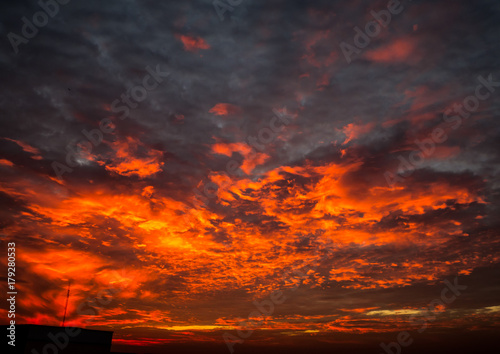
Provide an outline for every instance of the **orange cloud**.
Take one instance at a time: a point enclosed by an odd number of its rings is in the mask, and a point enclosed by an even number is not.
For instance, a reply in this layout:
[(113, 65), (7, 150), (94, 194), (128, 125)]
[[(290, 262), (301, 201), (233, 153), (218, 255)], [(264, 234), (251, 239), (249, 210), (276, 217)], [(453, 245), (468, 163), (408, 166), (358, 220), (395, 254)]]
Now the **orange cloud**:
[(210, 109), (209, 113), (212, 113), (216, 115), (221, 116), (232, 115), (237, 114), (242, 110), (237, 106), (226, 103), (219, 103)]
[[(114, 172), (124, 176), (132, 176), (134, 175), (143, 178), (151, 176), (161, 171), (163, 163), (161, 161), (163, 154), (161, 151), (145, 147), (139, 140), (129, 137), (125, 140), (115, 142), (110, 145), (115, 149), (115, 156), (111, 158), (111, 163), (105, 164), (103, 160), (99, 163), (105, 165), (106, 170)], [(139, 154), (139, 150), (143, 151)]]
[[(162, 299), (168, 299), (168, 304), (183, 307), (208, 295), (244, 289), (256, 297), (267, 296), (271, 290), (292, 288), (293, 282), (279, 280), (286, 269), (296, 269), (305, 263), (318, 264), (328, 241), (336, 243), (331, 257), (317, 269), (309, 270), (303, 288), (322, 288), (331, 281), (350, 289), (379, 289), (405, 286), (420, 282), (434, 282), (449, 274), (468, 271), (493, 260), (477, 257), (473, 252), (456, 255), (455, 262), (439, 262), (423, 257), (399, 262), (391, 258), (390, 263), (378, 258), (347, 257), (350, 249), (361, 252), (389, 244), (395, 249), (406, 247), (436, 247), (463, 235), (470, 225), (446, 218), (430, 223), (417, 221), (429, 212), (440, 212), (452, 200), (460, 204), (485, 203), (480, 197), (466, 187), (447, 182), (431, 182), (423, 186), (402, 186), (394, 190), (382, 186), (361, 184), (351, 177), (362, 168), (362, 160), (346, 160), (318, 165), (308, 162), (300, 166), (281, 166), (253, 176), (231, 176), (216, 200), (221, 208), (187, 208), (185, 203), (193, 195), (179, 197), (143, 181), (124, 186), (100, 184), (70, 185), (67, 193), (57, 193), (54, 187), (63, 188), (46, 177), (16, 178), (0, 185), (0, 191), (26, 203), (22, 214), (3, 230), (7, 235), (28, 234), (38, 243), (36, 248), (23, 247), (23, 269), (31, 282), (21, 288), (24, 295), (20, 306), (31, 313), (23, 319), (35, 323), (59, 324), (65, 299), (65, 279), (73, 279), (69, 322), (85, 325), (85, 320), (77, 317), (75, 311), (80, 301), (106, 287), (125, 284), (124, 289), (115, 295), (114, 305), (102, 310), (94, 317), (93, 323), (116, 326), (150, 326), (182, 330), (218, 327), (222, 323), (211, 323), (171, 311)], [(376, 330), (385, 332), (391, 325), (381, 324), (377, 316), (365, 316), (369, 306), (347, 310), (350, 317), (317, 319), (313, 318), (268, 318), (262, 327), (297, 332), (306, 331), (363, 333)], [(218, 143), (211, 147), (212, 152), (229, 157), (236, 151), (244, 157), (242, 168), (247, 174), (268, 158), (265, 154), (259, 155), (246, 143)], [(116, 167), (123, 161), (143, 159), (149, 155), (145, 145), (133, 139), (113, 143), (114, 153), (110, 159)], [(324, 230), (312, 248), (318, 249), (318, 253), (301, 250), (296, 245), (306, 239), (314, 240), (316, 230)], [(402, 212), (395, 225), (385, 228), (376, 227), (390, 216)], [(37, 292), (31, 289), (37, 278), (55, 287)], [(361, 136), (366, 127), (350, 126), (346, 131), (353, 139)], [(211, 180), (222, 181), (222, 175), (210, 174)], [(127, 274), (116, 276), (114, 270), (125, 269)]]
[(11, 167), (15, 165), (10, 161), (6, 159), (0, 159), (0, 165), (8, 166)]
[(232, 143), (228, 144), (222, 143), (217, 143), (212, 146), (212, 151), (219, 154), (231, 157), (233, 152), (239, 152), (244, 158), (244, 159), (240, 167), (246, 174), (250, 174), (256, 166), (261, 165), (269, 159), (269, 155), (264, 153), (256, 152), (252, 147), (245, 143)]
[(40, 160), (44, 158), (40, 154), (40, 151), (36, 148), (35, 148), (28, 144), (18, 140), (8, 138), (4, 138), (2, 139), (7, 140), (15, 143), (20, 146), (23, 150), (24, 151), (30, 154), (35, 155), (30, 157), (33, 159), (38, 160)]
[(176, 34), (176, 38), (181, 40), (184, 46), (184, 49), (188, 51), (195, 52), (199, 50), (203, 50), (210, 49), (210, 47), (205, 41), (203, 38), (191, 36)]

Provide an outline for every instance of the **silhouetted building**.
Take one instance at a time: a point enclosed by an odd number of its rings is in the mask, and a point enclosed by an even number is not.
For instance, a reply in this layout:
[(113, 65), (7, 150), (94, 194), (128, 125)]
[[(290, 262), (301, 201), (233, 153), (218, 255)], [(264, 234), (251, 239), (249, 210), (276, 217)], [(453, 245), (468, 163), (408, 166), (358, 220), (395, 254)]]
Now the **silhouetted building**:
[[(93, 330), (71, 327), (62, 327), (35, 325), (16, 325), (15, 336), (15, 347), (8, 345), (8, 353), (27, 354), (109, 354), (111, 348), (113, 332)], [(4, 333), (8, 333), (7, 326), (2, 326), (4, 329)]]

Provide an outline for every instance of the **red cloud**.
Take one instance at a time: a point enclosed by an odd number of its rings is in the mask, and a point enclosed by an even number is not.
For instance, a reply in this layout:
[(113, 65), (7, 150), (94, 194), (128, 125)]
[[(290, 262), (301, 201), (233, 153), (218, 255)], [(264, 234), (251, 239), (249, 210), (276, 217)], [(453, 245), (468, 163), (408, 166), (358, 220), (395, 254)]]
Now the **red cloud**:
[(209, 49), (210, 47), (205, 41), (203, 38), (183, 35), (176, 35), (176, 38), (181, 40), (184, 46), (184, 49), (188, 51), (195, 52), (196, 52), (201, 49)]
[(398, 62), (403, 62), (407, 60), (411, 57), (414, 52), (415, 48), (415, 43), (410, 40), (406, 39), (398, 39), (388, 45), (375, 50), (369, 51), (366, 55), (369, 59), (373, 61), (385, 63)]
[(357, 139), (366, 134), (372, 130), (374, 126), (374, 123), (370, 123), (363, 125), (357, 125), (353, 123), (350, 123), (344, 127), (342, 131), (346, 135), (346, 139), (343, 144), (345, 144), (344, 145), (353, 140)]
[(32, 154), (31, 158), (37, 160), (41, 160), (42, 158), (42, 156), (40, 156), (40, 151), (36, 148), (35, 148), (28, 144), (17, 140), (8, 138), (4, 138), (4, 139), (15, 143), (19, 146), (26, 152)]
[(240, 112), (241, 111), (239, 107), (226, 103), (219, 103), (210, 109), (209, 113), (212, 113), (219, 116), (223, 116), (231, 114), (236, 114)]

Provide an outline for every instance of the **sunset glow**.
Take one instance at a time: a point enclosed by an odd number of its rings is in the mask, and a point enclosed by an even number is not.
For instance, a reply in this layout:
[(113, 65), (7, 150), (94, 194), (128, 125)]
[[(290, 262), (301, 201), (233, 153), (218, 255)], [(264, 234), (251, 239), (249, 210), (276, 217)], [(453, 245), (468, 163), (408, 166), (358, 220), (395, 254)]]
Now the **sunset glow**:
[[(39, 7), (35, 1), (5, 2), (1, 28), (5, 37), (0, 64), (4, 85), (1, 96), (0, 167), (1, 265), (8, 269), (7, 243), (16, 243), (16, 323), (60, 326), (64, 317), (65, 325), (113, 331), (113, 351), (136, 353), (270, 353), (314, 351), (318, 353), (425, 353), (468, 351), (486, 352), (500, 326), (500, 186), (499, 123), (500, 73), (498, 69), (500, 10), (497, 2), (407, 1), (224, 1), (179, 2), (68, 2), (27, 42), (14, 43), (8, 32), (22, 33), (23, 15), (30, 20)], [(0, 308), (1, 324), (9, 324), (9, 307)], [(1, 289), (9, 292), (5, 269)]]

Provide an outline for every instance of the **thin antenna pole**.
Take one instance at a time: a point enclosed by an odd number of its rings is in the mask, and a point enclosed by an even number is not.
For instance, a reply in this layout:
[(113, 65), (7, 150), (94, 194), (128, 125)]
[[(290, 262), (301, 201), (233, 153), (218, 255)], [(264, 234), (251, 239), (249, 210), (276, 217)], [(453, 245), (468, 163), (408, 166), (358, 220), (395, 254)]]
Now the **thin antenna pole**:
[(68, 282), (68, 288), (66, 300), (64, 315), (62, 323), (62, 327), (64, 327), (66, 315), (68, 303), (70, 291), (70, 279)]

